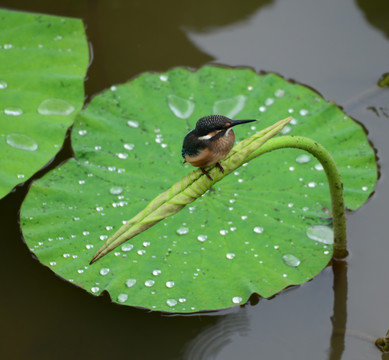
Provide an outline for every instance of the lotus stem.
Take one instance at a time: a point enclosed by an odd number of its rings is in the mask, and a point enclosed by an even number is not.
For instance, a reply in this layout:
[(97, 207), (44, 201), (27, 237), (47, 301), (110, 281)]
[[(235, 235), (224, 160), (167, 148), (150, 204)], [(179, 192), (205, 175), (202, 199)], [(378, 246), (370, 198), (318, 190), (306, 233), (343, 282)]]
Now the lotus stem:
[(290, 148), (295, 148), (307, 151), (319, 160), (323, 167), (327, 177), (331, 197), (334, 235), (334, 257), (340, 259), (345, 258), (348, 254), (346, 240), (346, 219), (342, 180), (333, 158), (325, 148), (314, 140), (305, 137), (295, 136), (285, 136), (276, 138), (270, 140), (248, 156), (248, 161), (266, 153), (279, 149)]
[(342, 185), (338, 171), (332, 158), (324, 148), (312, 140), (300, 137), (280, 137), (271, 142), (269, 146), (263, 147), (269, 143), (271, 138), (278, 134), (282, 129), (293, 117), (288, 117), (242, 141), (233, 148), (227, 158), (220, 162), (224, 169), (224, 174), (214, 167), (208, 170), (213, 180), (205, 176), (200, 169), (194, 171), (175, 184), (168, 190), (158, 196), (150, 202), (148, 206), (125, 224), (104, 243), (91, 260), (91, 264), (98, 260), (115, 248), (164, 219), (178, 212), (184, 207), (197, 199), (219, 181), (245, 163), (264, 153), (280, 148), (291, 147), (301, 148), (310, 152), (319, 159), (325, 169), (330, 185), (331, 197), (333, 206), (335, 239), (334, 244), (334, 256), (343, 257), (347, 256), (346, 243), (346, 231), (343, 196)]

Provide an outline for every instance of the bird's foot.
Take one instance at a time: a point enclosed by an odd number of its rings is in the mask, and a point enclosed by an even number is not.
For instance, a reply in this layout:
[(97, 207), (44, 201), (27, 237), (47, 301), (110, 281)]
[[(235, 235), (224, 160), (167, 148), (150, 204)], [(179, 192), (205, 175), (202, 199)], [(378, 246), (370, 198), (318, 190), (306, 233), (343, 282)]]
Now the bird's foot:
[(215, 165), (220, 169), (222, 173), (224, 173), (224, 169), (220, 163), (218, 161)]
[(207, 171), (203, 168), (200, 168), (204, 175), (206, 175), (212, 182), (213, 180), (212, 178)]

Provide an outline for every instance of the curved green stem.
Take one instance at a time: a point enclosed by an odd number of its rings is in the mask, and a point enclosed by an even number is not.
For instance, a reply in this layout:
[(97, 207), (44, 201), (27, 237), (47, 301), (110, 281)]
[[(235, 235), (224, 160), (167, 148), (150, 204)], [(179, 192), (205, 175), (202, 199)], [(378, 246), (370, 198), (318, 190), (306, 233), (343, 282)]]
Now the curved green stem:
[(329, 185), (332, 205), (333, 222), (334, 230), (334, 258), (345, 258), (348, 254), (346, 243), (346, 223), (345, 208), (343, 192), (343, 185), (341, 179), (340, 174), (332, 157), (324, 147), (313, 140), (304, 137), (296, 136), (284, 136), (271, 139), (262, 146), (249, 155), (247, 162), (261, 155), (278, 149), (291, 148), (295, 148), (307, 151), (318, 159), (322, 165), (325, 171)]
[(312, 140), (306, 138), (286, 136), (270, 139), (276, 135), (288, 124), (292, 117), (288, 117), (242, 141), (233, 148), (225, 160), (220, 163), (224, 169), (224, 174), (214, 167), (208, 170), (213, 180), (208, 179), (200, 170), (194, 171), (175, 184), (168, 190), (158, 196), (150, 202), (148, 206), (125, 224), (104, 243), (92, 258), (91, 263), (95, 262), (118, 246), (154, 225), (163, 219), (176, 213), (184, 207), (197, 199), (216, 183), (243, 164), (263, 154), (277, 149), (290, 147), (303, 149), (309, 152), (319, 159), (325, 169), (330, 186), (334, 224), (334, 256), (341, 259), (347, 255), (346, 244), (346, 227), (342, 185), (339, 173), (333, 159), (323, 147)]

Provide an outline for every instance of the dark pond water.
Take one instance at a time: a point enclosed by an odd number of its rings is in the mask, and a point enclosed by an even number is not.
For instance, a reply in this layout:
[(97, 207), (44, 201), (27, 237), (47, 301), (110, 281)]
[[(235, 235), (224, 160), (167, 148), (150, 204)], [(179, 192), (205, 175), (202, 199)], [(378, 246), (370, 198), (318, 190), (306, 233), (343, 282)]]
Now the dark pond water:
[[(20, 187), (0, 202), (1, 222), (1, 337), (0, 356), (4, 359), (124, 359), (278, 359), (341, 359), (346, 360), (389, 359), (375, 348), (374, 339), (384, 335), (389, 328), (389, 238), (388, 234), (389, 192), (389, 89), (379, 89), (375, 84), (382, 74), (389, 71), (389, 0), (262, 0), (218, 1), (214, 0), (178, 1), (97, 0), (33, 1), (0, 0), (0, 7), (84, 18), (94, 55), (86, 83), (88, 97), (114, 84), (124, 82), (138, 73), (149, 70), (162, 71), (181, 65), (196, 67), (213, 62), (230, 65), (248, 65), (258, 70), (273, 71), (313, 87), (329, 100), (333, 100), (349, 114), (364, 124), (378, 152), (381, 175), (374, 194), (360, 210), (348, 214), (348, 234), (350, 255), (346, 260), (326, 269), (310, 282), (283, 292), (270, 300), (254, 299), (245, 306), (210, 316), (171, 317), (111, 304), (108, 299), (95, 297), (63, 281), (33, 259), (22, 239), (17, 221), (18, 210), (28, 187)], [(65, 151), (56, 161), (66, 158), (70, 151)]]

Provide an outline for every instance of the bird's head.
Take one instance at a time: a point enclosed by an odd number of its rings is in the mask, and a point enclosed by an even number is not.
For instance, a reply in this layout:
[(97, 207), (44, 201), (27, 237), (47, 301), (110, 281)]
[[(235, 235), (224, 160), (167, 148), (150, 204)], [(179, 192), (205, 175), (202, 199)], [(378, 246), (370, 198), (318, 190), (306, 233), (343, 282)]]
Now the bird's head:
[(221, 131), (227, 130), (232, 127), (241, 124), (255, 121), (257, 120), (233, 120), (225, 116), (221, 115), (211, 115), (204, 117), (200, 118), (196, 124), (195, 133), (200, 137), (205, 137), (212, 134), (213, 135)]

